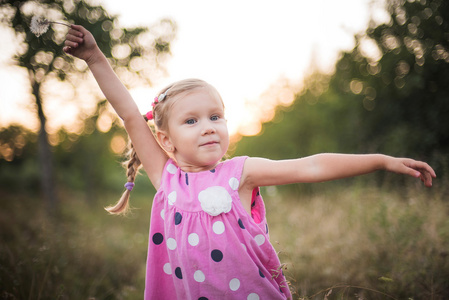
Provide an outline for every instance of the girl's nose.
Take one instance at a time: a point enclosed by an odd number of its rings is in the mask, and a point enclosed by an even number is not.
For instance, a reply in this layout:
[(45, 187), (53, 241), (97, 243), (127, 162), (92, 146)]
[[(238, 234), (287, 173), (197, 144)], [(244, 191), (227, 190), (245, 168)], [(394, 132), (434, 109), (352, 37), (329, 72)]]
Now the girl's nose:
[(205, 135), (212, 134), (216, 132), (216, 131), (213, 125), (209, 123), (208, 123), (204, 126), (202, 134)]

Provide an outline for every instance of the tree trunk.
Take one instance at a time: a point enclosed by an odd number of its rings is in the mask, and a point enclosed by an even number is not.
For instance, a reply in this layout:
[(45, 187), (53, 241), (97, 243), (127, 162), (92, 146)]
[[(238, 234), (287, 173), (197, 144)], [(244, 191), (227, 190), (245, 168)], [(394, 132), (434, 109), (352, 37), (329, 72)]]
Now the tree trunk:
[(42, 104), (42, 100), (40, 94), (40, 83), (35, 81), (34, 78), (31, 78), (32, 82), (33, 94), (35, 97), (35, 101), (37, 106), (37, 110), (40, 123), (40, 127), (38, 141), (38, 148), (39, 160), (41, 167), (41, 186), (44, 198), (46, 202), (48, 212), (52, 213), (56, 209), (57, 203), (57, 198), (55, 192), (55, 186), (53, 162), (53, 154), (48, 139), (48, 135), (46, 131), (46, 118), (43, 109)]

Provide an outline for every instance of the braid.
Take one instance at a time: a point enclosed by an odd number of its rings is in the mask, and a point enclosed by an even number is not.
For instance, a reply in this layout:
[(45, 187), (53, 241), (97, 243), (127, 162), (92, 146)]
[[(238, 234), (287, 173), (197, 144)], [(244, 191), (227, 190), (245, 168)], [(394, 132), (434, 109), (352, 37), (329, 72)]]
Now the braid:
[(127, 163), (126, 161), (125, 163), (127, 167), (127, 177), (129, 182), (134, 182), (136, 176), (141, 165), (141, 162), (132, 144), (130, 146), (129, 156), (130, 158)]
[[(141, 166), (141, 162), (131, 142), (127, 156), (129, 157), (128, 161), (125, 161), (124, 164), (126, 166), (126, 170), (127, 178), (129, 183), (134, 183), (136, 175), (137, 175), (139, 170)], [(109, 213), (114, 214), (118, 214), (127, 213), (129, 205), (130, 190), (126, 189), (122, 195), (120, 199), (114, 206), (110, 206), (105, 208)]]

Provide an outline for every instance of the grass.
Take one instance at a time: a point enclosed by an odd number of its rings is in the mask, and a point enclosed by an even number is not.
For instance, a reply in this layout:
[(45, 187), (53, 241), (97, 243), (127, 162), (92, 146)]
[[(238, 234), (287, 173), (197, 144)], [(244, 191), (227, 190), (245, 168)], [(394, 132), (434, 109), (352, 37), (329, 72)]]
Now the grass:
[[(281, 261), (287, 264), (285, 273), (291, 284), (295, 299), (444, 299), (449, 293), (449, 202), (443, 188), (428, 189), (414, 186), (391, 191), (375, 188), (366, 188), (355, 185), (326, 189), (324, 185), (319, 192), (300, 194), (280, 195), (276, 188), (267, 188), (263, 191), (268, 213), (271, 241), (280, 254)], [(66, 193), (57, 216), (49, 219), (38, 197), (4, 193), (0, 194), (0, 299), (141, 299), (143, 293), (151, 195), (133, 195), (132, 202), (137, 209), (128, 217), (108, 216), (103, 207), (114, 202), (119, 195), (103, 195), (93, 203), (89, 203), (75, 193)]]
[(345, 187), (313, 194), (305, 198), (297, 197), (279, 200), (273, 194), (271, 201), (266, 201), (271, 231), (272, 242), (280, 252), (281, 261), (288, 264), (286, 274), (290, 280), (297, 298), (310, 299), (325, 299), (327, 293), (331, 292), (328, 299), (445, 299), (449, 293), (449, 219), (449, 202), (436, 190), (426, 190), (422, 187), (410, 187), (402, 191), (388, 192), (376, 189)]
[(147, 216), (131, 216), (124, 218), (110, 217), (102, 207), (114, 201), (112, 197), (106, 197), (95, 203), (86, 203), (82, 198), (68, 193), (62, 202), (58, 215), (49, 218), (38, 199), (11, 195), (1, 195), (0, 226), (1, 239), (0, 252), (0, 299), (141, 299), (143, 294), (147, 239), (149, 214), (141, 212)]

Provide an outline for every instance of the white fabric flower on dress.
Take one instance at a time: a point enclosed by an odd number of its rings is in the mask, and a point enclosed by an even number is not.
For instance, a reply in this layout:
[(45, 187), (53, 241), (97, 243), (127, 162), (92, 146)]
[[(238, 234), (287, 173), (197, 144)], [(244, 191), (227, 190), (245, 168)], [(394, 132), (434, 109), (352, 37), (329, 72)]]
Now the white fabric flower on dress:
[(220, 186), (213, 186), (204, 190), (199, 193), (198, 198), (201, 204), (202, 209), (210, 215), (212, 216), (216, 216), (222, 213), (228, 213), (231, 209), (232, 203), (232, 199), (229, 193), (224, 187)]

